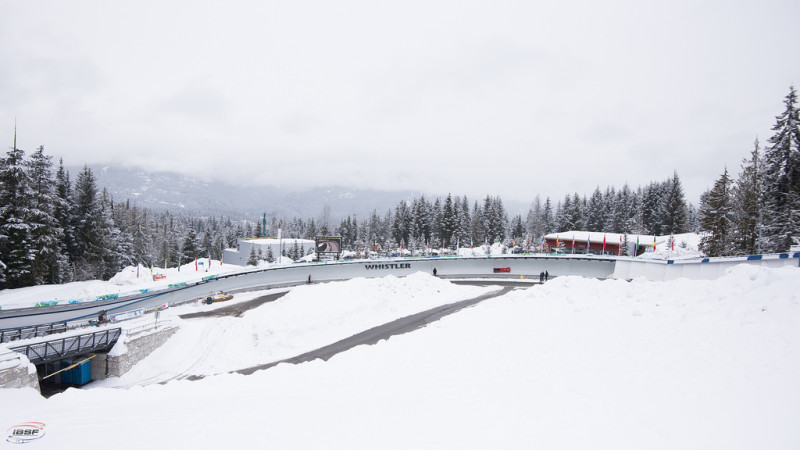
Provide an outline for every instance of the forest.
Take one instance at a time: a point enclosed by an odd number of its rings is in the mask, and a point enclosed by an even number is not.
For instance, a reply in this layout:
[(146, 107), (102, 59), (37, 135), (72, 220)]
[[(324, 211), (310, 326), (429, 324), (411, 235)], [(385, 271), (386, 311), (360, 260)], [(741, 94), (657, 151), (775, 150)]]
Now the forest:
[[(282, 235), (289, 238), (312, 238), (329, 235), (341, 236), (344, 248), (350, 250), (426, 247), (444, 249), (500, 243), (537, 252), (541, 238), (548, 233), (575, 230), (611, 232), (625, 234), (667, 235), (694, 232), (701, 233), (700, 250), (709, 256), (739, 255), (786, 251), (800, 238), (800, 125), (796, 90), (792, 86), (784, 101), (785, 109), (776, 119), (772, 134), (763, 150), (757, 138), (735, 177), (724, 166), (721, 174), (702, 195), (698, 206), (687, 203), (678, 173), (643, 186), (597, 187), (591, 194), (569, 193), (559, 200), (534, 198), (527, 213), (509, 216), (499, 195), (472, 200), (460, 195), (431, 198), (422, 195), (361, 218), (343, 213), (340, 223), (331, 223), (331, 211), (327, 207), (316, 217), (269, 217), (264, 228), (262, 217), (236, 221), (226, 217), (194, 217), (176, 212), (149, 210), (132, 205), (128, 198), (117, 202), (103, 189), (99, 189), (94, 175), (87, 165), (72, 180), (61, 159), (56, 167), (41, 145), (28, 155), (15, 144), (0, 161), (0, 289), (109, 278), (128, 265), (140, 264), (172, 267), (199, 258), (221, 259), (223, 249), (236, 247), (238, 238)], [(302, 256), (288, 248), (290, 258)]]

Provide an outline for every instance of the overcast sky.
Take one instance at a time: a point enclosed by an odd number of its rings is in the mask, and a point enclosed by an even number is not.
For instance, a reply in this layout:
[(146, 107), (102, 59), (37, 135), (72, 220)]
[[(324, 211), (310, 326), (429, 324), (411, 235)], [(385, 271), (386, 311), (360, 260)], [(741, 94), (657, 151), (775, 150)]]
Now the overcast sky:
[(417, 190), (482, 197), (488, 194), (529, 202), (537, 193), (560, 201), (568, 191), (589, 194), (595, 187), (637, 185), (666, 179), (677, 169), (689, 200), (694, 203), (726, 166), (736, 175), (756, 136), (765, 144), (791, 84), (800, 83), (800, 4), (797, 0), (723, 1), (423, 1), (382, 2), (370, 1), (22, 1), (0, 0), (0, 135), (11, 148), (16, 117), (19, 147), (29, 152), (39, 145), (69, 165), (116, 163), (168, 170), (242, 183), (265, 183), (291, 187), (328, 185)]

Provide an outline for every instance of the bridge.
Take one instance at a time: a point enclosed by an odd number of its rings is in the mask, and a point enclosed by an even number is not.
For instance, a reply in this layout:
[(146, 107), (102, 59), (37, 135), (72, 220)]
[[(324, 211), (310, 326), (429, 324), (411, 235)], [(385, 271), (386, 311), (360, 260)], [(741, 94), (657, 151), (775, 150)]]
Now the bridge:
[(754, 257), (714, 258), (685, 261), (662, 261), (644, 260), (624, 257), (572, 255), (515, 255), (468, 257), (444, 257), (347, 261), (332, 263), (295, 264), (264, 269), (255, 269), (152, 292), (146, 292), (112, 299), (45, 307), (0, 310), (0, 331), (77, 321), (86, 321), (97, 316), (101, 310), (114, 313), (143, 308), (151, 308), (165, 304), (175, 304), (206, 296), (217, 291), (241, 292), (303, 284), (311, 277), (312, 282), (344, 280), (359, 277), (406, 276), (418, 272), (432, 273), (435, 268), (439, 276), (466, 278), (475, 277), (538, 278), (540, 273), (546, 271), (552, 276), (575, 275), (586, 277), (628, 279), (643, 277), (653, 280), (666, 280), (681, 277), (703, 279), (715, 278), (736, 264), (752, 264), (773, 267), (789, 265), (797, 267), (800, 260), (800, 253), (789, 254), (761, 255)]
[(122, 332), (121, 328), (109, 328), (98, 331), (32, 343), (16, 346), (10, 346), (9, 350), (26, 355), (30, 362), (36, 365), (49, 362), (62, 360), (68, 358), (111, 349), (120, 337)]

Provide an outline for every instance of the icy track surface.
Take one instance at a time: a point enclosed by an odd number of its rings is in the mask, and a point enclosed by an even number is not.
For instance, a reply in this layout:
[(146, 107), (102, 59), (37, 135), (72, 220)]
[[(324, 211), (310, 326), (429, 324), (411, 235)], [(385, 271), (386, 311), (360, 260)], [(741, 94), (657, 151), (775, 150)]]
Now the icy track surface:
[[(249, 375), (230, 374), (124, 389), (71, 389), (45, 400), (33, 389), (0, 389), (0, 424), (6, 428), (25, 421), (45, 422), (47, 435), (29, 448), (142, 448), (433, 449), (797, 449), (800, 435), (800, 269), (739, 266), (715, 281), (627, 282), (564, 277), (486, 301), (416, 331), (369, 346), (360, 346), (331, 358), (297, 365), (284, 364)], [(426, 295), (430, 285), (451, 296), (459, 287), (422, 275), (403, 279), (383, 279), (370, 286), (363, 280), (296, 290), (283, 304), (250, 312), (263, 323), (239, 334), (261, 339), (291, 336), (291, 344), (271, 344), (262, 350), (277, 355), (277, 347), (297, 350), (318, 345), (313, 341), (334, 325), (376, 315), (405, 302), (408, 294)], [(171, 345), (190, 347), (198, 335), (187, 331), (185, 337), (173, 336)], [(220, 369), (215, 357), (202, 362), (203, 372)], [(384, 307), (351, 304), (355, 298), (373, 299)], [(327, 312), (309, 310), (303, 303), (322, 303)]]

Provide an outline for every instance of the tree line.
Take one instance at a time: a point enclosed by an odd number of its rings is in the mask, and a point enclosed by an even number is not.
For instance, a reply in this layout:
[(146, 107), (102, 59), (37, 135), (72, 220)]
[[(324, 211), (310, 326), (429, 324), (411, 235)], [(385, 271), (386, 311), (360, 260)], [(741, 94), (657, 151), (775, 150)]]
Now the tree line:
[[(574, 230), (628, 234), (664, 235), (691, 232), (702, 232), (701, 251), (710, 256), (786, 251), (800, 235), (800, 123), (793, 86), (785, 100), (786, 110), (777, 118), (773, 134), (763, 152), (757, 140), (749, 157), (744, 160), (738, 178), (733, 180), (726, 170), (701, 197), (699, 207), (687, 203), (677, 171), (667, 179), (634, 188), (629, 186), (597, 188), (589, 195), (569, 194), (557, 202), (536, 196), (527, 213), (509, 216), (499, 195), (472, 201), (465, 196), (451, 195), (430, 199), (423, 196), (401, 201), (381, 214), (376, 208), (368, 217), (346, 216), (337, 224), (333, 224), (328, 206), (315, 218), (289, 218), (270, 216), (268, 220), (235, 220), (225, 217), (193, 217), (176, 212), (150, 210), (131, 205), (129, 200), (116, 202), (105, 189), (99, 189), (92, 170), (85, 166), (73, 183), (61, 160), (56, 169), (41, 145), (28, 156), (14, 144), (0, 164), (0, 289), (94, 279), (109, 279), (125, 267), (134, 264), (174, 267), (197, 258), (221, 259), (225, 248), (235, 248), (239, 238), (282, 235), (287, 238), (313, 239), (325, 235), (341, 235), (344, 248), (351, 251), (426, 248), (452, 249), (498, 243), (536, 250), (545, 234)], [(288, 248), (287, 255), (300, 258), (301, 252)]]
[(763, 151), (757, 138), (748, 158), (744, 158), (737, 178), (733, 179), (726, 168), (710, 189), (701, 195), (699, 212), (700, 228), (704, 232), (699, 248), (708, 256), (737, 255), (788, 251), (792, 246), (800, 243), (800, 113), (797, 108), (797, 93), (793, 85), (784, 100), (785, 110), (777, 117), (772, 129), (773, 133)]

